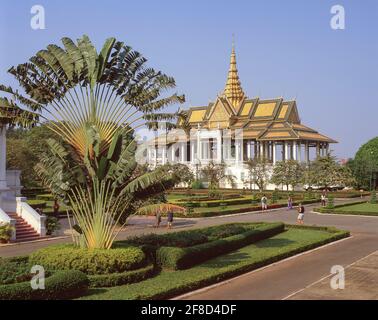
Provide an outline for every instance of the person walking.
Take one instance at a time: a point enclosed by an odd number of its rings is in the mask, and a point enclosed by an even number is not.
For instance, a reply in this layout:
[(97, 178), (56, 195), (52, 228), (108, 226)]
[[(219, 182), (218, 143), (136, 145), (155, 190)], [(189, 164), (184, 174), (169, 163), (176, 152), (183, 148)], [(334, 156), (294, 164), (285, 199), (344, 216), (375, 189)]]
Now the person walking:
[(325, 193), (322, 193), (321, 196), (321, 206), (324, 207), (326, 206), (326, 197)]
[(170, 229), (172, 228), (173, 220), (173, 212), (171, 211), (170, 210), (167, 214), (167, 228)]
[(53, 209), (53, 213), (55, 217), (58, 217), (59, 213), (60, 206), (57, 199), (55, 199), (54, 202)]
[(289, 196), (288, 199), (287, 203), (288, 205), (288, 210), (294, 209), (293, 208), (293, 201), (291, 196)]
[(298, 212), (297, 223), (302, 225), (304, 222), (304, 215), (305, 209), (303, 205), (301, 204), (303, 203), (299, 203), (298, 208)]
[(267, 202), (268, 200), (265, 194), (264, 194), (262, 198), (261, 199), (261, 203), (262, 211), (264, 211), (268, 209)]
[(159, 228), (161, 221), (161, 214), (159, 210), (158, 212), (156, 212), (155, 216), (156, 220), (155, 227), (158, 228)]

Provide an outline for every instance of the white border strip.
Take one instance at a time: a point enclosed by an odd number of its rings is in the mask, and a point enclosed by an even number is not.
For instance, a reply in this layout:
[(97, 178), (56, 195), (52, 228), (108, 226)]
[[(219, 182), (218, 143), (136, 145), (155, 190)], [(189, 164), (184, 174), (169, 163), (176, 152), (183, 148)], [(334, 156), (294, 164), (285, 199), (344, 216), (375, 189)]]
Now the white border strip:
[(344, 217), (342, 216), (351, 217), (356, 217), (373, 218), (378, 218), (378, 214), (377, 216), (371, 215), (364, 215), (354, 214), (356, 215), (350, 214), (344, 214), (326, 213), (322, 213), (314, 211), (311, 211), (311, 213), (315, 213), (319, 215), (328, 216), (335, 216)]
[(194, 291), (175, 297), (169, 300), (178, 300), (186, 298), (191, 296), (194, 295), (205, 292), (212, 289), (229, 283), (234, 280), (250, 275), (268, 268), (286, 262), (304, 255), (308, 254), (326, 247), (331, 246), (350, 239), (354, 238), (353, 236), (349, 236), (349, 237), (341, 239), (307, 251), (294, 255), (284, 259), (265, 266), (240, 275), (223, 281)]

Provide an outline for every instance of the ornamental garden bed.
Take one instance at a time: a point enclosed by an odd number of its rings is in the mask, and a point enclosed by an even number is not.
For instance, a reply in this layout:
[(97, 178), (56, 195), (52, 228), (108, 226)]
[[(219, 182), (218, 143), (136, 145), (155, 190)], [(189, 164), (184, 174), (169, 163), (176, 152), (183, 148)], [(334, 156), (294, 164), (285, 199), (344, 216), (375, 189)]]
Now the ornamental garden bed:
[(325, 207), (315, 208), (314, 211), (321, 213), (326, 213), (350, 215), (359, 215), (374, 216), (378, 216), (378, 204), (374, 204), (364, 201), (359, 201), (361, 202), (347, 203), (349, 204), (339, 205), (335, 205), (334, 208), (329, 208)]
[[(39, 250), (27, 257), (0, 259), (0, 299), (70, 299), (74, 298), (91, 299), (166, 299), (234, 276), (257, 268), (335, 240), (349, 236), (348, 232), (325, 227), (287, 226), (281, 223), (260, 223), (236, 223), (159, 235), (153, 234), (136, 237), (123, 241), (116, 242), (114, 248), (109, 250), (86, 250), (68, 245), (52, 246)], [(46, 290), (32, 290), (30, 286), (30, 267), (35, 264), (43, 265), (46, 270)]]
[(188, 269), (183, 270), (171, 271), (163, 270), (159, 275), (141, 282), (124, 286), (103, 289), (93, 289), (89, 290), (87, 295), (80, 299), (105, 299), (168, 299), (221, 281), (275, 262), (294, 255), (320, 246), (339, 239), (349, 236), (349, 232), (324, 227), (286, 226), (285, 232), (282, 232), (272, 237), (265, 239), (211, 259)]
[(31, 268), (33, 264), (29, 262), (28, 257), (15, 257), (17, 258), (0, 259), (0, 300), (36, 300), (69, 299), (75, 298), (83, 295), (86, 291), (89, 284), (87, 276), (83, 273), (76, 270), (54, 271), (49, 271), (45, 272), (45, 289), (41, 290), (33, 290), (30, 281), (32, 279)]
[(212, 258), (240, 248), (250, 244), (270, 237), (284, 231), (284, 223), (234, 223), (229, 224), (168, 234), (162, 235), (151, 235), (139, 237), (125, 241), (117, 242), (117, 247), (133, 245), (135, 246), (139, 244), (148, 256), (152, 258), (157, 266), (164, 269), (186, 269)]
[[(197, 218), (218, 216), (242, 213), (253, 212), (261, 211), (261, 205), (249, 203), (245, 204), (230, 205), (226, 203), (222, 204), (222, 205), (214, 207), (207, 207), (203, 206), (192, 208), (190, 212), (183, 213), (179, 212), (175, 213), (175, 217), (186, 218)], [(287, 206), (286, 200), (283, 200), (276, 203), (268, 205), (268, 209), (274, 209), (283, 208)], [(293, 205), (295, 206), (300, 203), (305, 204), (310, 204), (317, 203), (321, 200), (315, 199), (310, 200), (294, 201)], [(164, 212), (163, 215), (167, 215)]]

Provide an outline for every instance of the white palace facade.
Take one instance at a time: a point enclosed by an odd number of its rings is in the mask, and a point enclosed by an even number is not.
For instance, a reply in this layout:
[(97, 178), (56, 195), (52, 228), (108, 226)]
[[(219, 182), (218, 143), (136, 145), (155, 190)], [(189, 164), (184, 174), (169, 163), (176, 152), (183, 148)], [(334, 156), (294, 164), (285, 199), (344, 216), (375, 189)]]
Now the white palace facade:
[[(246, 97), (240, 83), (236, 62), (236, 55), (233, 47), (226, 85), (222, 95), (218, 96), (216, 100), (206, 106), (192, 107), (185, 111), (184, 116), (179, 121), (178, 125), (179, 129), (170, 130), (165, 134), (159, 134), (156, 138), (149, 141), (147, 153), (148, 163), (153, 167), (169, 163), (182, 163), (188, 165), (195, 172), (210, 162), (223, 162), (227, 164), (228, 174), (232, 174), (235, 178), (237, 188), (246, 187), (246, 181), (248, 173), (245, 163), (248, 159), (264, 157), (270, 165), (268, 170), (271, 172), (274, 164), (278, 161), (291, 159), (307, 163), (318, 156), (325, 156), (329, 150), (330, 144), (336, 141), (301, 123), (296, 102), (295, 100), (285, 100), (281, 98), (270, 99), (250, 98)], [(275, 189), (275, 185), (269, 184), (266, 189)], [(222, 187), (230, 187), (226, 184)]]

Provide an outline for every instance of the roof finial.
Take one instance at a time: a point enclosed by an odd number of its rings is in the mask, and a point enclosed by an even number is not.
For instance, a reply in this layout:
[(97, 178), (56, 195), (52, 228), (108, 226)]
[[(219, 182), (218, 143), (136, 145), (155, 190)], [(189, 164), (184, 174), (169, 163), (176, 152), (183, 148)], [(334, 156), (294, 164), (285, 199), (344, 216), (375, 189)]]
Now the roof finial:
[(238, 74), (236, 59), (234, 34), (233, 33), (232, 42), (232, 49), (230, 61), (230, 65), (225, 89), (224, 90), (224, 94), (230, 102), (234, 108), (238, 108), (240, 102), (245, 96), (241, 86)]

